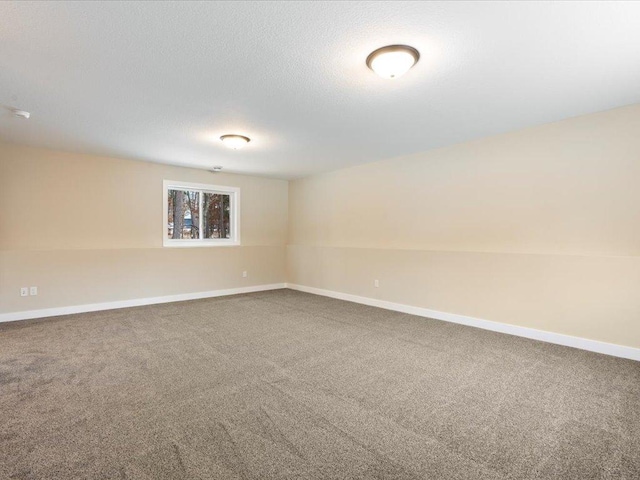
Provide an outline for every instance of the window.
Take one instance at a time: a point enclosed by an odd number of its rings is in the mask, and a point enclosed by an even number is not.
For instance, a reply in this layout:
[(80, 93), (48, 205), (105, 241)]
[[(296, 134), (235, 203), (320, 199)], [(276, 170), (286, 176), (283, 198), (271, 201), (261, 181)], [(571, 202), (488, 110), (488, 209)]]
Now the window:
[(163, 245), (184, 247), (195, 246), (213, 246), (240, 245), (239, 218), (239, 212), (240, 192), (239, 188), (169, 181), (165, 180), (163, 186), (164, 198), (163, 233)]

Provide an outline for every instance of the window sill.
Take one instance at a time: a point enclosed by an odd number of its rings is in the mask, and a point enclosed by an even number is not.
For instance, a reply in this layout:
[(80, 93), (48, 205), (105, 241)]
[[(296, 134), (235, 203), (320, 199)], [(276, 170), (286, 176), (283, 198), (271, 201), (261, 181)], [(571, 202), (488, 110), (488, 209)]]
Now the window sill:
[(239, 246), (241, 245), (239, 241), (217, 241), (187, 240), (164, 240), (163, 247), (178, 248), (215, 247), (228, 247)]

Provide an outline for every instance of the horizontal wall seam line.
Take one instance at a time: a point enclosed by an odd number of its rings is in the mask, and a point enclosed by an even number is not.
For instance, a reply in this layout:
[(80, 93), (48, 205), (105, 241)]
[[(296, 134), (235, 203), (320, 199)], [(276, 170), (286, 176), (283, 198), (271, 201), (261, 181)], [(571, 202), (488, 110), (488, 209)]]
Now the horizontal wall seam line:
[(491, 251), (455, 250), (427, 249), (411, 248), (376, 247), (340, 246), (324, 246), (316, 245), (288, 244), (287, 247), (300, 248), (333, 249), (370, 250), (398, 251), (417, 252), (444, 253), (459, 254), (463, 253), (468, 254), (510, 255), (545, 256), (577, 257), (586, 258), (625, 258), (623, 259), (635, 258), (640, 259), (640, 255), (623, 255), (601, 254), (583, 254), (561, 253), (527, 252)]

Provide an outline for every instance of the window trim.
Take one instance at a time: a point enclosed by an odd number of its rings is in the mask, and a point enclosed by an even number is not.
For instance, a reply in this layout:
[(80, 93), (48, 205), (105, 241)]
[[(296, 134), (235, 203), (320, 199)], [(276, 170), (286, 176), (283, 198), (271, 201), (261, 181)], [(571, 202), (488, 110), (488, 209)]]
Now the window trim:
[[(234, 187), (167, 180), (163, 180), (163, 225), (162, 229), (163, 247), (204, 247), (237, 246), (241, 245), (240, 234), (240, 188)], [(202, 225), (203, 220), (202, 211), (203, 193), (225, 194), (230, 195), (230, 199), (231, 209), (230, 213), (231, 239), (169, 239), (167, 230), (168, 222), (168, 189), (196, 190), (200, 192), (199, 201), (200, 208), (199, 223), (199, 232), (203, 232)]]

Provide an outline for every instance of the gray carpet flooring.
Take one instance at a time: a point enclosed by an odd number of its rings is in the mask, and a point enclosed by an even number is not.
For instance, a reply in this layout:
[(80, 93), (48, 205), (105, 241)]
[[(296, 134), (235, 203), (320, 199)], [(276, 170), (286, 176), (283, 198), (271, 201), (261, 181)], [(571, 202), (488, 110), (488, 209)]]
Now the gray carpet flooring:
[(640, 479), (640, 363), (287, 290), (84, 314), (0, 325), (0, 479), (381, 479)]

